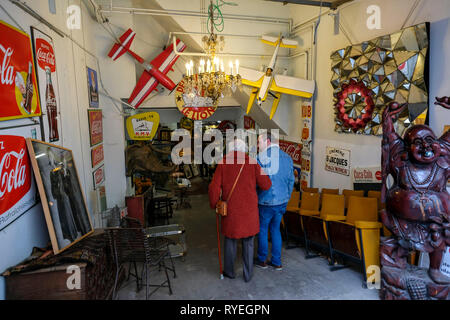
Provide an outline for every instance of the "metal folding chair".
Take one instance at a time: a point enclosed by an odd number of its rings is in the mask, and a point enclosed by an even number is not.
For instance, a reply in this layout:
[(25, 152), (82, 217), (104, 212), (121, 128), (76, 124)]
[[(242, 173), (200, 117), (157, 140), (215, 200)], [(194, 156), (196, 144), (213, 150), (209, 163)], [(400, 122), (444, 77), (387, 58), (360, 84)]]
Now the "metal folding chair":
[[(143, 263), (142, 274), (140, 278), (136, 275), (138, 290), (140, 289), (140, 284), (146, 286), (146, 300), (157, 290), (162, 287), (168, 287), (170, 295), (172, 292), (171, 284), (165, 263), (165, 257), (170, 254), (169, 251), (168, 242), (163, 238), (149, 238), (143, 228), (111, 228), (105, 230), (109, 240), (111, 251), (113, 255), (116, 266), (116, 274), (112, 298), (114, 298), (119, 288), (117, 289), (120, 267), (127, 262), (136, 263)], [(163, 268), (166, 276), (166, 280), (159, 284), (150, 284), (150, 271), (157, 267), (161, 270)], [(153, 291), (149, 293), (150, 287), (157, 287)], [(146, 282), (140, 283), (144, 278)]]

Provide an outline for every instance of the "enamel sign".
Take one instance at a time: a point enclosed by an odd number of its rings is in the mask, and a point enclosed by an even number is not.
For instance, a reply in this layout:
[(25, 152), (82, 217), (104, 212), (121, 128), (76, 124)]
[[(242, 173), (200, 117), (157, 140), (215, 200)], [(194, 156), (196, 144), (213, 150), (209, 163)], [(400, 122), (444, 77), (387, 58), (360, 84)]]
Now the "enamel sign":
[(126, 118), (126, 124), (127, 132), (131, 140), (152, 140), (156, 134), (157, 130), (159, 126), (160, 117), (157, 112), (146, 112), (144, 113), (140, 113), (136, 115)]
[(35, 71), (30, 37), (25, 33), (1, 21), (0, 22), (0, 100), (2, 103), (0, 110), (0, 121), (29, 117), (41, 116), (41, 109)]
[(4, 135), (0, 137), (0, 230), (1, 230), (18, 218), (36, 203), (35, 194), (35, 186), (32, 181), (31, 166), (26, 145), (25, 137)]

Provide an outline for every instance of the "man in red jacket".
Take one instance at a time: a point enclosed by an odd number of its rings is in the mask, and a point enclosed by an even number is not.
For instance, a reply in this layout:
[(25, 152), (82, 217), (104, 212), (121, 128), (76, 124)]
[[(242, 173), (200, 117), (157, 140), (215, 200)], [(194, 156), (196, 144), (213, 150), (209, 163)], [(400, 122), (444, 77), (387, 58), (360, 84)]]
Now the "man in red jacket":
[[(245, 152), (245, 144), (242, 140), (236, 139), (232, 150), (219, 162), (209, 188), (209, 196), (211, 208), (215, 208), (222, 191), (222, 200), (227, 202), (228, 209), (227, 216), (221, 218), (221, 232), (224, 236), (224, 276), (230, 278), (235, 278), (234, 265), (236, 254), (237, 240), (242, 239), (242, 250), (244, 266), (243, 275), (246, 282), (251, 281), (253, 270), (254, 236), (259, 233), (259, 222), (258, 199), (256, 188), (258, 187), (263, 190), (268, 190), (271, 186), (271, 181), (254, 159), (250, 159)], [(237, 182), (230, 199), (229, 195), (242, 166), (242, 171)]]

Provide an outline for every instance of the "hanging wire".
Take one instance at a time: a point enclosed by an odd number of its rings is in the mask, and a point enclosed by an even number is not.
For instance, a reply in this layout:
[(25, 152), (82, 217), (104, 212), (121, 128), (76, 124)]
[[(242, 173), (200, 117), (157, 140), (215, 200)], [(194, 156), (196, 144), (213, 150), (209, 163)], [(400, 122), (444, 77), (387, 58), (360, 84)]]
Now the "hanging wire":
[(314, 39), (313, 44), (316, 44), (317, 36), (317, 30), (321, 20), (322, 10), (323, 1), (321, 0), (320, 3), (319, 15), (315, 25), (314, 35)]
[(214, 5), (212, 0), (208, 8), (208, 14), (209, 12), (207, 23), (207, 28), (209, 31), (209, 25), (211, 24), (217, 32), (222, 32), (224, 29), (224, 20), (223, 15), (220, 8), (225, 5), (236, 6), (237, 6), (237, 3), (224, 1), (225, 0), (215, 0), (217, 1)]
[(401, 29), (405, 29), (404, 28), (407, 22), (411, 16), (412, 14), (415, 10), (421, 0), (416, 0), (416, 1), (413, 5), (401, 28)]
[(16, 20), (11, 16), (7, 10), (5, 10), (5, 9), (0, 3), (0, 7), (6, 14), (16, 25), (22, 32), (26, 32)]

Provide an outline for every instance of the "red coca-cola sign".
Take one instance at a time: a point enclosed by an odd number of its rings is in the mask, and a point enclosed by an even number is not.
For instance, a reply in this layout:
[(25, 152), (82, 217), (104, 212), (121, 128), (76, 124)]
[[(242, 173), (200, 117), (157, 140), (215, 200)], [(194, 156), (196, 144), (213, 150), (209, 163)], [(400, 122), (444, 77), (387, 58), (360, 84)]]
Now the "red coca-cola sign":
[(32, 53), (30, 37), (25, 33), (1, 21), (0, 22), (0, 99), (1, 103), (0, 112), (0, 121), (28, 117), (32, 117), (41, 115), (41, 110)]
[(36, 53), (36, 59), (38, 64), (41, 69), (45, 70), (46, 67), (49, 67), (52, 73), (56, 71), (55, 56), (54, 51), (52, 45), (45, 40), (41, 38), (37, 38), (35, 47)]
[(31, 168), (25, 138), (17, 136), (0, 136), (0, 230), (31, 207), (34, 203), (34, 192), (30, 192), (32, 185)]
[(302, 145), (297, 143), (283, 140), (280, 140), (279, 143), (280, 149), (287, 153), (292, 158), (294, 163), (300, 165), (301, 165), (301, 155)]

